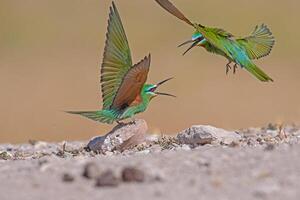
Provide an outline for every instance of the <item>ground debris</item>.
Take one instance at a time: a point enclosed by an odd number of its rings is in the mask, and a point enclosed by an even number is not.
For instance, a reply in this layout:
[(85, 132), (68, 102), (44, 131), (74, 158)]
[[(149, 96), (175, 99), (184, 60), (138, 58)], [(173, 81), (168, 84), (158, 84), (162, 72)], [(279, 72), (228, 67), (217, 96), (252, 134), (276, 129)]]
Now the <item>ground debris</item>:
[(154, 144), (156, 144), (160, 146), (162, 150), (173, 149), (174, 149), (174, 148), (179, 146), (179, 142), (177, 138), (176, 137), (168, 136), (162, 136), (162, 137), (157, 140), (159, 141), (155, 141)]
[[(260, 128), (251, 128), (234, 131), (228, 131), (210, 126), (193, 126), (190, 128), (183, 131), (176, 136), (156, 136), (148, 140), (149, 136), (142, 136), (147, 139), (144, 141), (140, 140), (136, 143), (126, 142), (129, 146), (124, 149), (120, 148), (125, 146), (124, 140), (118, 140), (124, 136), (117, 134), (114, 136), (110, 135), (109, 139), (105, 139), (102, 144), (105, 151), (100, 151), (96, 152), (92, 151), (88, 152), (84, 149), (86, 142), (73, 142), (51, 143), (31, 140), (29, 144), (12, 145), (7, 144), (0, 148), (0, 160), (20, 160), (37, 159), (54, 156), (61, 158), (72, 158), (80, 156), (87, 156), (92, 157), (99, 156), (98, 154), (105, 156), (115, 156), (119, 154), (127, 155), (157, 153), (166, 150), (190, 150), (205, 145), (234, 147), (238, 148), (247, 147), (256, 147), (261, 146), (267, 151), (273, 150), (276, 147), (281, 144), (287, 144), (294, 145), (300, 143), (300, 130), (298, 126), (294, 125), (268, 124), (267, 126)], [(137, 125), (129, 125), (133, 127)]]
[(12, 156), (9, 152), (5, 151), (1, 152), (0, 150), (0, 160), (9, 160), (13, 157)]
[(86, 152), (84, 148), (85, 147), (79, 147), (78, 149), (78, 146), (70, 145), (66, 142), (63, 142), (60, 149), (59, 147), (58, 150), (56, 153), (57, 156), (60, 157), (64, 158), (67, 157), (73, 157), (78, 156), (85, 153)]
[(263, 146), (271, 144), (276, 145), (284, 143), (295, 144), (299, 143), (299, 139), (297, 136), (300, 132), (300, 128), (299, 127), (295, 125), (291, 125), (275, 124), (270, 123), (266, 126), (261, 128), (253, 128), (243, 129), (238, 131), (241, 136), (242, 136), (242, 140), (241, 142), (245, 145), (254, 147), (259, 145), (263, 145)]

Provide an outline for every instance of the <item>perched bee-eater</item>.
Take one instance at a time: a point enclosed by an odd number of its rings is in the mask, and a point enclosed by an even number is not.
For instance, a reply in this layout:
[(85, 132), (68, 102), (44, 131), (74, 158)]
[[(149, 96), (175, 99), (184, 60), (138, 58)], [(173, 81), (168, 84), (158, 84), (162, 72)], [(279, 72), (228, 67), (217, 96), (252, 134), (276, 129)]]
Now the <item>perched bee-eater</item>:
[(118, 122), (124, 119), (131, 118), (138, 113), (144, 112), (152, 99), (158, 95), (174, 96), (170, 94), (158, 92), (156, 90), (159, 86), (171, 79), (171, 78), (164, 80), (157, 84), (145, 84), (149, 70), (151, 57), (150, 54), (138, 63), (134, 65), (132, 63), (131, 53), (122, 23), (118, 11), (113, 1), (110, 12), (106, 37), (106, 41), (101, 69), (101, 84), (103, 103), (103, 109), (98, 111), (76, 112), (72, 111), (67, 113), (82, 115), (92, 120), (110, 124), (115, 121)]
[(186, 53), (195, 46), (199, 46), (205, 48), (209, 52), (221, 55), (228, 59), (228, 63), (226, 65), (226, 75), (231, 67), (230, 63), (234, 63), (233, 72), (235, 73), (236, 69), (238, 65), (242, 68), (244, 68), (253, 75), (260, 80), (266, 82), (274, 80), (270, 77), (258, 67), (254, 64), (252, 60), (257, 59), (269, 55), (275, 42), (274, 38), (271, 33), (267, 26), (263, 24), (256, 27), (252, 34), (246, 37), (242, 38), (236, 38), (230, 33), (222, 29), (218, 28), (213, 28), (207, 27), (197, 23), (192, 23), (189, 19), (185, 17), (183, 13), (176, 8), (172, 3), (167, 0), (155, 0), (158, 4), (170, 13), (195, 28), (195, 32), (192, 36), (192, 39), (178, 46), (182, 46), (186, 44), (193, 43), (184, 53)]

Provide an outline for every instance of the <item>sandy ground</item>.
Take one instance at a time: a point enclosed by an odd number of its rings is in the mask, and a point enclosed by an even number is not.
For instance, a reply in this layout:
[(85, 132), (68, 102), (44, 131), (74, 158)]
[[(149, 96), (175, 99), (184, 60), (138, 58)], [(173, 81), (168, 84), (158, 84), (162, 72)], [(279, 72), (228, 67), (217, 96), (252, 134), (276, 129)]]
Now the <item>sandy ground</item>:
[(186, 145), (177, 144), (174, 138), (165, 138), (148, 146), (144, 146), (122, 152), (109, 152), (105, 154), (97, 154), (90, 152), (86, 152), (83, 148), (86, 142), (68, 142), (63, 152), (61, 144), (48, 143), (31, 141), (31, 144), (13, 145), (0, 144), (0, 200), (12, 200), (19, 199), (26, 200), (41, 199), (45, 200), (62, 199), (66, 200), (87, 199), (128, 199), (132, 200), (149, 199), (220, 199), (224, 200), (257, 199), (299, 199), (300, 193), (300, 159), (299, 130), (295, 128), (288, 128), (289, 132), (274, 134), (277, 130), (262, 134), (266, 129), (249, 129), (238, 132), (243, 137), (240, 142), (228, 145), (216, 144), (210, 144), (193, 148)]

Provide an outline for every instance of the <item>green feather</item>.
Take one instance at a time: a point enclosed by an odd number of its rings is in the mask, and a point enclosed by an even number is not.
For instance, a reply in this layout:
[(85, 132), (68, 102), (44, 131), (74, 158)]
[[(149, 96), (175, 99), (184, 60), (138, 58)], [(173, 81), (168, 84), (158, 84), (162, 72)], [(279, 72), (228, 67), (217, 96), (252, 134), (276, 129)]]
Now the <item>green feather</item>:
[(95, 111), (66, 111), (67, 113), (72, 114), (80, 115), (94, 121), (111, 124), (115, 121), (117, 120), (121, 120), (133, 117), (134, 115), (145, 111), (147, 108), (149, 104), (151, 99), (153, 98), (153, 94), (148, 92), (149, 88), (153, 87), (156, 85), (145, 84), (142, 89), (141, 92), (141, 96), (142, 100), (141, 103), (134, 106), (127, 107), (123, 110), (112, 110), (114, 109)]
[(273, 79), (266, 74), (266, 73), (259, 68), (253, 63), (252, 63), (249, 65), (244, 66), (244, 68), (258, 79), (261, 81), (265, 82), (272, 81), (273, 83)]
[(244, 47), (250, 59), (258, 59), (266, 56), (269, 55), (275, 43), (274, 37), (273, 37), (271, 32), (266, 25), (262, 24), (262, 25), (256, 27), (252, 34), (248, 37), (242, 38), (236, 40), (240, 45)]
[(102, 110), (100, 111), (77, 111), (79, 112), (73, 111), (67, 111), (67, 113), (72, 114), (80, 115), (85, 117), (94, 121), (98, 121), (99, 122), (111, 124), (117, 119), (119, 114), (117, 112), (110, 110)]
[(103, 59), (101, 69), (101, 82), (103, 102), (103, 109), (109, 109), (111, 106), (119, 88), (122, 82), (123, 78), (132, 66), (132, 61), (131, 54), (129, 46), (125, 32), (118, 12), (116, 7), (114, 3), (110, 9), (109, 19), (107, 31), (107, 36)]
[(232, 55), (228, 50), (224, 44), (226, 44), (230, 45), (231, 41), (232, 34), (222, 29), (216, 28), (205, 27), (201, 25), (195, 25), (196, 30), (202, 34), (203, 36), (207, 41), (212, 49), (211, 51), (212, 51), (228, 58), (233, 59)]

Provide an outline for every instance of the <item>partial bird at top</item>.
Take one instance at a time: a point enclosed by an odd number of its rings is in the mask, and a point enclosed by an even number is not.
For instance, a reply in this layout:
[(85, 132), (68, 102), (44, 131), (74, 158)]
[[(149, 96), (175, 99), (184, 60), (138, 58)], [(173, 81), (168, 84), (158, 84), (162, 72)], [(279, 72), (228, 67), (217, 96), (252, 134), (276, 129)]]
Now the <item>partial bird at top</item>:
[(189, 19), (185, 17), (183, 13), (176, 8), (170, 1), (166, 0), (154, 0), (167, 11), (181, 20), (194, 27), (195, 31), (192, 36), (192, 39), (178, 46), (180, 47), (187, 44), (192, 43), (191, 46), (183, 53), (185, 54), (191, 49), (196, 46), (199, 46), (204, 48), (209, 52), (217, 54), (223, 56), (228, 59), (228, 63), (226, 65), (226, 75), (231, 67), (230, 63), (234, 63), (233, 72), (235, 73), (238, 65), (242, 68), (244, 68), (258, 79), (264, 82), (273, 81), (273, 79), (267, 75), (267, 74), (254, 64), (253, 60), (261, 58), (265, 56), (269, 55), (275, 42), (275, 40), (267, 26), (263, 24), (255, 27), (254, 31), (249, 36), (241, 38), (234, 37), (231, 33), (219, 28), (213, 28), (207, 27), (197, 23), (192, 23)]
[(145, 84), (149, 71), (151, 58), (150, 54), (138, 63), (133, 66), (130, 50), (124, 28), (123, 27), (120, 16), (113, 1), (110, 10), (104, 53), (101, 69), (101, 85), (103, 102), (103, 106), (102, 110), (96, 111), (69, 111), (68, 113), (81, 115), (90, 119), (104, 123), (113, 123), (114, 121), (118, 122), (124, 119), (131, 118), (137, 113), (144, 112), (153, 98), (159, 95), (173, 96), (173, 95), (156, 91), (159, 86), (171, 79), (172, 78), (167, 79), (156, 84)]

